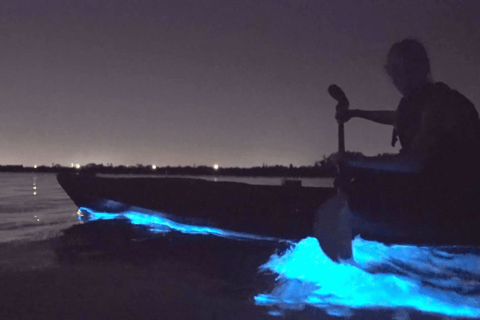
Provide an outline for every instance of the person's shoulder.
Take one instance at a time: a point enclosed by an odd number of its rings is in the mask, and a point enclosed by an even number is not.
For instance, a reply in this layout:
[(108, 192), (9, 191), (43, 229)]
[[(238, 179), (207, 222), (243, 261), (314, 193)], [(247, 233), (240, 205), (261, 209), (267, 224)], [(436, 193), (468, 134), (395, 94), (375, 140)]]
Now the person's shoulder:
[(432, 84), (432, 88), (434, 88), (439, 91), (441, 91), (448, 92), (452, 90), (448, 85), (443, 82), (436, 82)]
[(473, 106), (473, 103), (461, 93), (457, 90), (453, 89), (446, 84), (442, 82), (435, 82), (432, 87), (435, 94), (436, 95), (443, 99), (444, 102), (455, 102), (458, 104), (469, 105)]
[(453, 94), (455, 92), (448, 85), (442, 82), (437, 82), (435, 83), (431, 83), (424, 87), (423, 93), (427, 95), (432, 100), (439, 102), (445, 101), (445, 99)]
[(437, 128), (449, 128), (463, 126), (466, 128), (473, 128), (480, 133), (480, 120), (478, 112), (471, 101), (458, 91), (451, 88), (447, 85), (441, 82), (438, 82), (430, 86), (431, 93), (422, 113), (424, 124), (428, 126), (433, 126)]
[(456, 113), (468, 113), (473, 115), (477, 115), (476, 109), (473, 103), (461, 93), (442, 82), (437, 82), (430, 85), (427, 90), (429, 97), (429, 101), (427, 109), (438, 112), (442, 110), (449, 113), (453, 112)]

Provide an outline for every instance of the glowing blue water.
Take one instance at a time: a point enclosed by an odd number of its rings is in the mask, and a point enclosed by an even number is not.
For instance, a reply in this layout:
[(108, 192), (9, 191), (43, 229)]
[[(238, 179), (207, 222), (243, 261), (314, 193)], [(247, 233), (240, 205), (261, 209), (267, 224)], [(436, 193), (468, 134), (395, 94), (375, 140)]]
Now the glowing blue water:
[(268, 262), (260, 268), (264, 271), (272, 271), (278, 274), (278, 285), (271, 293), (255, 296), (255, 304), (271, 306), (276, 315), (283, 310), (293, 309), (297, 310), (309, 306), (325, 309), (330, 315), (346, 316), (356, 309), (411, 308), (429, 313), (466, 317), (480, 317), (480, 257), (470, 253), (457, 254), (449, 253), (446, 248), (440, 249), (429, 247), (401, 246), (386, 246), (380, 243), (368, 241), (358, 238), (353, 241), (353, 251), (355, 259), (353, 263), (334, 263), (322, 252), (316, 239), (308, 238), (301, 241), (282, 255), (273, 255)]
[(79, 219), (82, 223), (82, 217), (86, 216), (88, 221), (103, 220), (108, 220), (122, 218), (126, 218), (133, 224), (147, 226), (153, 233), (163, 233), (173, 231), (173, 230), (188, 234), (213, 235), (221, 237), (239, 240), (252, 240), (275, 241), (283, 241), (276, 238), (260, 236), (250, 234), (231, 231), (205, 226), (187, 225), (170, 220), (160, 213), (151, 211), (144, 210), (139, 208), (133, 208), (130, 210), (118, 213), (114, 213), (98, 212), (89, 208), (81, 207), (79, 210)]
[[(377, 242), (366, 241), (357, 237), (353, 242), (354, 262), (334, 263), (322, 252), (315, 238), (307, 238), (295, 244), (283, 254), (274, 254), (267, 263), (260, 267), (260, 271), (272, 271), (277, 274), (277, 287), (270, 293), (258, 295), (254, 298), (256, 305), (271, 306), (270, 315), (282, 315), (285, 310), (301, 310), (308, 306), (324, 309), (329, 315), (346, 316), (359, 309), (393, 309), (410, 308), (429, 313), (472, 318), (480, 317), (480, 257), (464, 248), (462, 253), (457, 253), (461, 248), (443, 248), (404, 246), (387, 246)], [(117, 213), (97, 212), (87, 208), (80, 208), (81, 215), (85, 214), (89, 221), (122, 218), (126, 218), (134, 224), (147, 226), (153, 232), (168, 232), (173, 230), (191, 234), (212, 235), (238, 240), (263, 240), (285, 242), (285, 240), (229, 231), (211, 227), (182, 224), (174, 221), (159, 213), (143, 211), (139, 208), (132, 208), (128, 211)]]

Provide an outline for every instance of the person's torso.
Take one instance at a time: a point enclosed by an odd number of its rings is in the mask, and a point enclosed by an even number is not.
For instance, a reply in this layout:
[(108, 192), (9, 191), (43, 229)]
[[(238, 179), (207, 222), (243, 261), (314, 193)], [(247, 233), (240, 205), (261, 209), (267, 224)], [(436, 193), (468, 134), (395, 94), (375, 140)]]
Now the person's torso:
[(429, 171), (448, 170), (453, 170), (452, 166), (459, 168), (471, 167), (480, 157), (480, 122), (478, 114), (473, 104), (461, 94), (442, 83), (427, 84), (411, 96), (402, 99), (397, 110), (397, 118), (395, 129), (402, 147), (402, 153), (411, 153), (414, 140), (419, 133), (423, 124), (422, 119), (426, 112), (433, 112), (430, 116), (434, 117), (438, 130), (434, 131), (437, 136), (435, 145), (429, 148), (426, 166)]

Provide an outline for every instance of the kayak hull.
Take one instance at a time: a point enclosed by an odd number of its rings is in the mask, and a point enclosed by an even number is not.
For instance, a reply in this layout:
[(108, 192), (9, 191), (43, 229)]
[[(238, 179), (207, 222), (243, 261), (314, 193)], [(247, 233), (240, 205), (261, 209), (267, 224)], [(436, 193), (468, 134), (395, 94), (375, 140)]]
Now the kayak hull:
[(78, 174), (62, 173), (57, 175), (57, 180), (68, 195), (78, 207), (84, 207), (102, 212), (122, 212), (131, 207), (138, 207), (164, 214), (176, 222), (196, 225), (217, 227), (226, 230), (286, 239), (301, 239), (313, 235), (312, 224), (318, 207), (335, 193), (334, 188), (325, 188), (290, 186), (271, 186), (229, 182), (216, 182), (199, 179), (179, 178), (109, 178)]
[[(59, 173), (57, 177), (58, 182), (77, 206), (108, 213), (125, 212), (134, 206), (163, 214), (173, 221), (190, 225), (209, 226), (231, 231), (284, 239), (297, 240), (314, 235), (314, 223), (319, 207), (337, 193), (333, 188), (286, 186), (249, 185), (245, 183), (208, 181), (200, 179), (178, 178), (109, 178), (90, 175), (70, 173)], [(360, 212), (352, 212), (352, 237), (359, 235), (364, 239), (379, 241), (389, 244), (440, 245), (480, 245), (479, 219), (459, 218), (455, 215), (444, 221), (420, 220), (413, 222), (398, 215), (389, 217), (388, 212), (384, 214), (387, 218), (373, 221), (371, 215)], [(373, 194), (363, 201), (375, 201), (375, 194)]]

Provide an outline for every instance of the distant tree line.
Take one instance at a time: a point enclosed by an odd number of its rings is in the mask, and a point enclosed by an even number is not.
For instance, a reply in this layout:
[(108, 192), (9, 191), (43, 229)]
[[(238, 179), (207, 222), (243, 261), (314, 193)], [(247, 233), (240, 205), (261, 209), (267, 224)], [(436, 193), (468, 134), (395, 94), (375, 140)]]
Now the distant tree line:
[[(212, 175), (225, 176), (252, 176), (275, 177), (333, 177), (336, 173), (336, 168), (332, 160), (335, 153), (328, 156), (324, 156), (322, 160), (317, 161), (311, 166), (302, 166), (296, 167), (292, 165), (288, 166), (276, 165), (265, 165), (247, 168), (231, 167), (219, 167), (216, 171), (213, 167), (204, 165), (198, 166), (172, 166), (156, 167), (149, 165), (138, 164), (134, 166), (128, 166), (120, 165), (118, 166), (90, 163), (80, 168), (65, 167), (58, 164), (52, 164), (52, 166), (27, 167), (22, 165), (0, 165), (0, 172), (51, 172), (55, 173), (64, 172), (79, 172), (87, 174), (93, 174), (97, 173), (106, 174), (132, 174), (177, 175), (189, 175), (193, 176), (204, 175), (208, 176)], [(363, 153), (355, 152), (347, 152), (349, 157), (358, 158), (364, 157)], [(383, 154), (382, 156), (389, 156), (389, 154)]]

